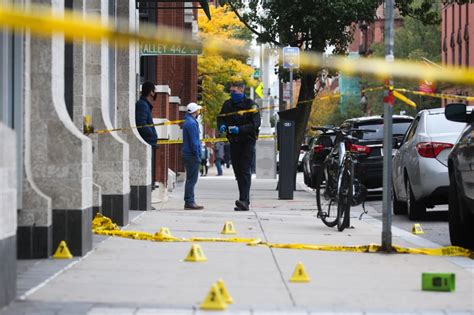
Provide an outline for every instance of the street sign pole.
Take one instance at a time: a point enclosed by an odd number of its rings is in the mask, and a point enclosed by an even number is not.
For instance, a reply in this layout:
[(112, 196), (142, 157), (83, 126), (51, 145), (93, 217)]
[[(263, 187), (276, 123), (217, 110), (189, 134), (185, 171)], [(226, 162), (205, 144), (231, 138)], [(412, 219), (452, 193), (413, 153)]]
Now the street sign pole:
[(289, 107), (292, 108), (293, 108), (293, 67), (290, 67), (289, 70), (289, 77), (290, 87), (290, 91), (289, 95), (290, 95)]
[[(392, 218), (391, 199), (392, 201), (392, 156), (393, 146), (392, 141), (393, 132), (392, 128), (393, 104), (394, 100), (393, 95), (393, 79), (387, 78), (386, 87), (384, 94), (384, 144), (383, 151), (384, 155), (383, 162), (383, 215), (382, 238), (382, 249), (387, 252), (392, 252), (392, 234), (391, 230)], [(385, 20), (385, 56), (386, 62), (394, 62), (394, 0), (385, 0), (385, 6), (384, 10)]]

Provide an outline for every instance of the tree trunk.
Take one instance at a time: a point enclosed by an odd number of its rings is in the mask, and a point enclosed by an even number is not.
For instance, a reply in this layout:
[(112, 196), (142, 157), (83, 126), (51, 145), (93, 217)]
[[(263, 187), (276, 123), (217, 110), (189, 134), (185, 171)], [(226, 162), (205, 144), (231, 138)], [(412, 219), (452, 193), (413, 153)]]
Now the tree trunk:
[(314, 98), (314, 86), (316, 78), (315, 72), (304, 72), (301, 78), (301, 87), (298, 99), (298, 103), (296, 108), (297, 112), (297, 116), (295, 123), (295, 150), (294, 154), (295, 164), (297, 167), (300, 150), (300, 147), (303, 142), (306, 131), (308, 121), (310, 116), (312, 105), (312, 101)]

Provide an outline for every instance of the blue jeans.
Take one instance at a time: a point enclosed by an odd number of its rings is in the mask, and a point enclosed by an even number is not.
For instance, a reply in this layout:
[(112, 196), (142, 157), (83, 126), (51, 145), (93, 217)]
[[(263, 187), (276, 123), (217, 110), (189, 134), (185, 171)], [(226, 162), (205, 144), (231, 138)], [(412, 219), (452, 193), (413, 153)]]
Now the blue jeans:
[(223, 174), (222, 169), (222, 160), (220, 158), (216, 158), (215, 163), (217, 169), (218, 175), (222, 175)]
[(194, 189), (198, 179), (199, 172), (199, 168), (201, 160), (198, 157), (186, 155), (183, 155), (183, 161), (185, 166), (186, 172), (186, 177), (184, 197), (185, 204), (194, 204), (195, 200)]

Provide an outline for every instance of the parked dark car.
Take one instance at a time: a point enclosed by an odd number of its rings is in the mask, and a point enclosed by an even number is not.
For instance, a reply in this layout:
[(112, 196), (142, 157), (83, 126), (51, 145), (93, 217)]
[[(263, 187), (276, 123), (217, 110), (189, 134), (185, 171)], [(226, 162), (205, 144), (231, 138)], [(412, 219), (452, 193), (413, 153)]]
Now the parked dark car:
[(474, 249), (474, 112), (473, 107), (468, 107), (464, 104), (457, 103), (448, 105), (445, 110), (445, 115), (447, 119), (452, 121), (466, 123), (466, 126), (455, 144), (448, 157), (448, 167), (450, 184), (449, 191), (449, 228), (451, 244), (459, 246)]
[[(348, 119), (341, 125), (341, 129), (349, 130), (350, 129), (369, 129), (375, 131), (370, 133), (356, 132), (352, 135), (360, 139), (358, 143), (352, 147), (357, 153), (358, 162), (355, 166), (355, 175), (364, 186), (369, 189), (379, 188), (383, 186), (383, 148), (384, 120), (382, 116), (371, 116)], [(406, 131), (413, 120), (411, 116), (393, 115), (393, 136), (397, 141), (401, 141), (404, 136)]]
[(316, 183), (321, 180), (321, 176), (323, 175), (322, 165), (326, 157), (333, 145), (336, 136), (334, 132), (323, 128), (318, 128), (316, 129), (322, 133), (310, 139), (307, 150), (303, 158), (303, 163), (304, 181), (307, 186), (311, 188), (316, 188)]

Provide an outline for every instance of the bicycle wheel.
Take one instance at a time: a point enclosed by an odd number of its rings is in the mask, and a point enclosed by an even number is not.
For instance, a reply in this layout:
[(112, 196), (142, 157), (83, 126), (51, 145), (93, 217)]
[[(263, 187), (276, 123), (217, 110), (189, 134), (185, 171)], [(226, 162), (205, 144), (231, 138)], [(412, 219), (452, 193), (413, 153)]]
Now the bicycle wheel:
[(321, 219), (324, 224), (329, 227), (334, 227), (337, 223), (337, 213), (335, 205), (336, 201), (335, 198), (330, 197), (329, 191), (326, 193), (327, 184), (323, 187), (320, 181), (316, 186), (316, 200), (318, 211), (317, 217)]
[(337, 216), (337, 227), (339, 231), (343, 231), (347, 227), (349, 226), (350, 218), (350, 210), (352, 199), (352, 178), (350, 172), (344, 168), (341, 180), (341, 184), (338, 193)]

